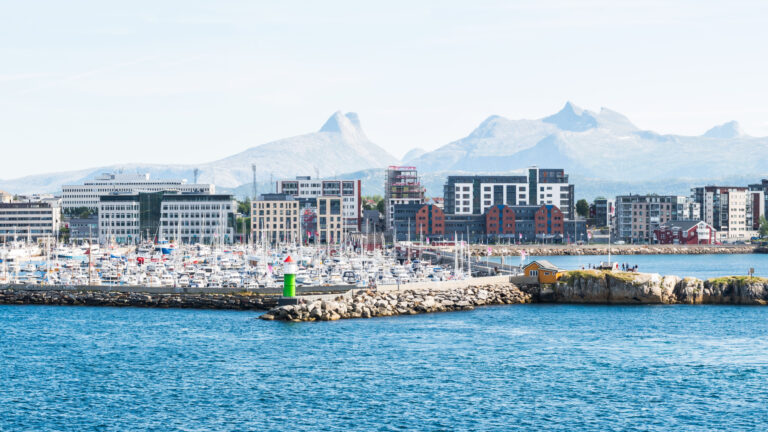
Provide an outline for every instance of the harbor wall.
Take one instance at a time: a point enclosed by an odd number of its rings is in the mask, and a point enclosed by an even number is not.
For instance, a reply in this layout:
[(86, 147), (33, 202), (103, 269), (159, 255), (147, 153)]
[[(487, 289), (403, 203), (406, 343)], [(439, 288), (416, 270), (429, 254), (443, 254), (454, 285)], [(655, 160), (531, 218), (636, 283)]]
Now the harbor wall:
[[(6, 290), (10, 289), (34, 292), (41, 291), (84, 292), (84, 291), (99, 292), (166, 294), (231, 294), (244, 293), (262, 295), (282, 295), (282, 287), (276, 288), (258, 288), (254, 289), (213, 287), (194, 288), (190, 287), (157, 287), (121, 285), (117, 286), (95, 285), (49, 285), (5, 284), (0, 286), (0, 290)], [(297, 293), (337, 293), (349, 290), (353, 286), (347, 285), (340, 285), (336, 286), (325, 286), (297, 287)]]
[(188, 294), (120, 292), (114, 291), (32, 290), (14, 289), (0, 289), (0, 305), (53, 305), (86, 306), (133, 307), (164, 308), (223, 309), (238, 310), (266, 310), (277, 306), (279, 295), (213, 294), (208, 293)]
[[(754, 245), (618, 245), (612, 244), (610, 248), (612, 254), (619, 255), (650, 255), (673, 254), (691, 254), (695, 255), (708, 254), (739, 254), (766, 253), (765, 248), (760, 248)], [(486, 256), (490, 247), (492, 256), (519, 256), (522, 249), (530, 256), (586, 255), (608, 255), (608, 245), (604, 244), (594, 245), (543, 245), (472, 245), (472, 256)]]

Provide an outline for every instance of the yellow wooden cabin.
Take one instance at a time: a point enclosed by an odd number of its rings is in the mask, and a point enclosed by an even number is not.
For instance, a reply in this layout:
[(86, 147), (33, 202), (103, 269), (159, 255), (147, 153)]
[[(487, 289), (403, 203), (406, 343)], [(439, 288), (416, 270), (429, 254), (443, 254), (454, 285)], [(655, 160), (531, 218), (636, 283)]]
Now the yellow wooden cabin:
[(535, 277), (540, 284), (554, 284), (565, 272), (549, 262), (544, 260), (534, 261), (523, 267), (524, 275), (528, 277)]

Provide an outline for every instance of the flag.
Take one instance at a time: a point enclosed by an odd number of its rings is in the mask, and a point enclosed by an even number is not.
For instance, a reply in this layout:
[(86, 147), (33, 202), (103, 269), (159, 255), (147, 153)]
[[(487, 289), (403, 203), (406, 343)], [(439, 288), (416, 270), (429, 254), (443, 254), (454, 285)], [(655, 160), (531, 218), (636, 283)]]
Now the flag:
[(522, 233), (519, 233), (519, 239), (521, 239), (522, 241), (523, 235), (522, 237)]

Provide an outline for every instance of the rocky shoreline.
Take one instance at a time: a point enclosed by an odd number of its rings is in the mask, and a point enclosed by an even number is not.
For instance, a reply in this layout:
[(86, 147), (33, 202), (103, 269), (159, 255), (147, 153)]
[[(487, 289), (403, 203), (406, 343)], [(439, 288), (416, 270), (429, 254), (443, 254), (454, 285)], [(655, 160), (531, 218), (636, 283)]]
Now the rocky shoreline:
[(734, 276), (704, 280), (690, 277), (664, 276), (656, 274), (613, 272), (607, 271), (587, 270), (567, 272), (566, 276), (556, 284), (523, 286), (522, 290), (532, 296), (534, 302), (544, 303), (607, 304), (723, 304), (746, 305), (768, 305), (768, 279), (742, 276)]
[[(613, 255), (657, 255), (668, 254), (691, 255), (714, 254), (748, 254), (762, 252), (759, 248), (753, 245), (611, 245), (610, 250)], [(564, 245), (496, 245), (484, 246), (472, 247), (472, 256), (487, 256), (490, 246), (492, 256), (519, 256), (523, 249), (529, 256), (589, 255), (608, 255), (608, 245), (584, 245), (580, 246)]]
[(591, 270), (568, 272), (562, 280), (555, 284), (531, 284), (518, 286), (511, 283), (506, 283), (446, 290), (432, 289), (380, 292), (361, 290), (345, 296), (339, 296), (331, 300), (320, 300), (276, 307), (260, 317), (261, 319), (298, 322), (313, 321), (332, 321), (342, 319), (382, 317), (465, 310), (471, 310), (478, 306), (532, 303), (593, 304), (705, 304), (768, 305), (768, 278), (729, 277), (706, 280), (654, 274), (630, 273)]
[(278, 305), (278, 296), (264, 296), (229, 294), (162, 294), (90, 291), (34, 290), (0, 289), (0, 305), (69, 305), (129, 307), (164, 308), (226, 309), (235, 310), (267, 310)]
[(332, 321), (342, 319), (383, 317), (466, 310), (472, 310), (477, 306), (530, 303), (532, 296), (520, 290), (514, 285), (508, 283), (450, 289), (431, 289), (377, 292), (366, 290), (359, 290), (344, 296), (338, 296), (332, 300), (318, 300), (291, 305), (286, 305), (275, 308), (259, 317), (264, 320), (275, 320), (299, 322), (306, 321)]
[(250, 310), (268, 311), (260, 319), (301, 322), (306, 321), (332, 321), (342, 319), (384, 317), (403, 315), (470, 310), (478, 306), (535, 303), (586, 304), (703, 304), (768, 305), (768, 279), (734, 276), (704, 280), (645, 273), (631, 273), (591, 270), (569, 271), (555, 284), (542, 284), (527, 282), (524, 277), (514, 283), (474, 279), (470, 286), (439, 285), (400, 290), (394, 289), (373, 291), (358, 289), (336, 296), (329, 295), (297, 299), (297, 304), (278, 306), (279, 296), (274, 295), (190, 293), (152, 293), (78, 290), (30, 290), (9, 288), (0, 290), (0, 305), (72, 305), (126, 307)]

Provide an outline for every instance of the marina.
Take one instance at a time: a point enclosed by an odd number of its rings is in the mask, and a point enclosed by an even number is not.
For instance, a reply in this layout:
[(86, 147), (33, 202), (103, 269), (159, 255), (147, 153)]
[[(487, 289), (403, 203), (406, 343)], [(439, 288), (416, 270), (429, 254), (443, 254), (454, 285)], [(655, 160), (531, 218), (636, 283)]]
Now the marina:
[(167, 242), (147, 243), (134, 247), (62, 246), (58, 247), (32, 246), (17, 242), (9, 242), (0, 248), (0, 285), (50, 286), (133, 287), (178, 289), (192, 288), (229, 289), (248, 291), (270, 289), (277, 290), (283, 286), (283, 266), (289, 256), (296, 264), (295, 284), (299, 287), (345, 286), (362, 288), (419, 282), (459, 280), (471, 277), (472, 266), (469, 256), (455, 257), (456, 266), (433, 265), (428, 261), (422, 262), (418, 257), (420, 250), (413, 248), (375, 249), (367, 252), (349, 247), (316, 247), (292, 245), (250, 247), (243, 245), (216, 246), (202, 245), (176, 245)]

